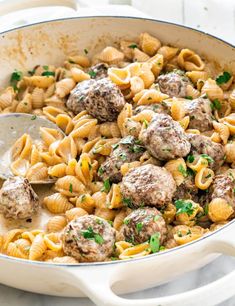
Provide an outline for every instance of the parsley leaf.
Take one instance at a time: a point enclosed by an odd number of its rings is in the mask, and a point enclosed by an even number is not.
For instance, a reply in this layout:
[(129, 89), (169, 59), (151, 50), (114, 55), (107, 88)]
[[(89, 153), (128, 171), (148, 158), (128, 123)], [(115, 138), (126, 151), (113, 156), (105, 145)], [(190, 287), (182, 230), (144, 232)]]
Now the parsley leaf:
[(126, 161), (127, 160), (127, 156), (125, 152), (123, 152), (119, 154), (119, 158), (123, 161)]
[(223, 74), (219, 75), (216, 79), (216, 83), (219, 85), (226, 83), (230, 80), (231, 76), (231, 74), (229, 72), (225, 71), (224, 70)]
[(51, 76), (55, 76), (55, 72), (51, 71), (44, 71), (44, 73), (43, 71), (41, 75), (43, 76), (47, 76), (47, 77)]
[(128, 46), (129, 48), (134, 49), (138, 47), (137, 44), (132, 44)]
[(178, 167), (178, 171), (185, 177), (187, 177), (188, 173), (187, 175), (187, 171), (181, 163)]
[(188, 202), (184, 200), (179, 199), (181, 200), (176, 200), (175, 202), (176, 210), (177, 208), (176, 215), (183, 213), (187, 213), (188, 215), (192, 215), (194, 211), (193, 204), (190, 202)]
[(74, 192), (73, 191), (73, 186), (70, 182), (69, 189), (70, 193)]
[(10, 79), (10, 83), (11, 85), (14, 89), (16, 92), (18, 89), (17, 85), (18, 81), (20, 81), (22, 79), (23, 75), (24, 74), (20, 71), (15, 70), (12, 74)]
[(89, 72), (88, 70), (88, 74), (89, 74), (91, 78), (95, 78), (97, 74), (94, 70), (90, 70)]
[(37, 117), (38, 116), (34, 115), (31, 117), (31, 120), (35, 120)]
[(132, 199), (130, 198), (123, 198), (122, 200), (124, 204), (125, 205), (130, 208), (134, 208), (133, 207)]
[(95, 234), (94, 237), (95, 242), (98, 244), (102, 244), (104, 241), (103, 237), (101, 235), (97, 234)]
[(98, 170), (98, 175), (100, 176), (104, 173), (104, 169), (100, 166)]
[(111, 185), (109, 179), (106, 179), (104, 182), (103, 189), (102, 187), (101, 191), (104, 192), (108, 193), (110, 191), (111, 187)]
[(147, 120), (145, 118), (143, 121), (145, 129), (146, 128), (147, 128), (149, 124)]
[(126, 218), (125, 218), (123, 222), (126, 226), (127, 225), (130, 223), (130, 219)]
[(214, 159), (208, 155), (206, 154), (201, 154), (201, 157), (205, 158), (208, 162), (209, 163), (213, 163), (214, 161)]
[(222, 106), (221, 105), (220, 101), (217, 99), (215, 99), (210, 105), (212, 110), (216, 110), (214, 109), (220, 110)]
[(140, 233), (140, 231), (141, 231), (143, 227), (143, 223), (141, 222), (140, 222), (136, 224), (136, 228), (138, 233)]
[(209, 206), (207, 203), (204, 208), (204, 212), (206, 216), (208, 214)]
[(195, 159), (193, 155), (188, 155), (187, 160), (187, 162), (192, 163)]
[(193, 97), (191, 96), (186, 96), (185, 99), (192, 100), (193, 100)]
[(161, 215), (155, 215), (153, 219), (155, 223), (156, 222), (159, 220), (160, 216)]
[(159, 252), (160, 248), (160, 234), (159, 232), (154, 234), (150, 237), (150, 248), (153, 254), (154, 253)]
[(88, 230), (82, 231), (82, 233), (84, 238), (87, 239), (91, 240), (94, 239), (94, 241), (98, 244), (102, 244), (104, 241), (103, 237), (101, 235), (94, 232), (92, 227), (91, 226), (86, 229)]
[(119, 146), (119, 144), (117, 143), (112, 145), (111, 145), (113, 149), (114, 150), (118, 148)]

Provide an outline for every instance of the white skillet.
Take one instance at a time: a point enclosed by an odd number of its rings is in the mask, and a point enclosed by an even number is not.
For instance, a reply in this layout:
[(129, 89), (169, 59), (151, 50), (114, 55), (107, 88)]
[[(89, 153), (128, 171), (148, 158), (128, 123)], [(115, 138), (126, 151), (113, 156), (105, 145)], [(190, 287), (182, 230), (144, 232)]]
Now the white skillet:
[[(139, 306), (155, 306), (160, 305), (183, 306), (214, 305), (223, 301), (235, 294), (235, 271), (203, 287), (171, 296), (142, 300), (131, 300), (120, 297), (116, 295), (145, 289), (164, 283), (188, 271), (199, 268), (213, 260), (220, 254), (235, 256), (235, 220), (230, 223), (213, 233), (189, 244), (157, 254), (134, 260), (114, 262), (70, 265), (61, 265), (38, 262), (27, 261), (2, 255), (0, 255), (0, 282), (6, 285), (33, 292), (62, 296), (78, 297), (86, 295), (94, 301), (98, 306)], [(145, 31), (157, 37), (165, 43), (193, 49), (201, 54), (219, 62), (222, 67), (227, 63), (235, 72), (235, 50), (233, 46), (216, 38), (201, 32), (178, 25), (148, 19), (121, 17), (86, 17), (84, 18), (72, 18), (42, 23), (36, 25), (24, 27), (0, 34), (0, 86), (7, 85), (10, 75), (15, 68), (25, 72), (38, 64), (51, 64), (60, 65), (69, 53), (80, 52), (85, 48), (89, 51), (89, 55), (96, 53), (109, 44), (113, 44), (122, 38), (131, 39), (137, 37), (140, 33)], [(10, 0), (5, 6), (0, 6), (0, 12), (6, 13), (14, 9), (15, 0)], [(63, 4), (75, 6), (75, 1), (46, 0), (46, 4)], [(45, 1), (32, 1), (23, 0), (23, 4), (29, 7), (35, 4), (45, 5)], [(18, 1), (17, 8), (21, 8)]]

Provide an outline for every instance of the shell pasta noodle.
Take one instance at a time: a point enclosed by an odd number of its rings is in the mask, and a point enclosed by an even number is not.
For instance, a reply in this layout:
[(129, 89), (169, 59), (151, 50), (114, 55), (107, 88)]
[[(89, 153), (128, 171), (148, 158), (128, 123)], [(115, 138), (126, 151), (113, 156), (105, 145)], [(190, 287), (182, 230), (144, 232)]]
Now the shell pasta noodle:
[(136, 39), (122, 40), (113, 46), (108, 45), (93, 55), (83, 46), (84, 51), (68, 54), (64, 62), (57, 66), (47, 63), (29, 67), (29, 74), (14, 70), (8, 85), (0, 91), (0, 114), (15, 112), (27, 113), (34, 120), (41, 116), (51, 121), (53, 128), (41, 125), (37, 140), (27, 131), (15, 141), (10, 151), (10, 166), (13, 176), (3, 182), (0, 191), (0, 215), (4, 221), (0, 233), (0, 251), (4, 254), (25, 260), (43, 261), (59, 264), (70, 264), (139, 258), (180, 246), (201, 238), (232, 220), (235, 215), (235, 112), (235, 83), (232, 67), (223, 68), (187, 46), (169, 46), (150, 34), (143, 31)]

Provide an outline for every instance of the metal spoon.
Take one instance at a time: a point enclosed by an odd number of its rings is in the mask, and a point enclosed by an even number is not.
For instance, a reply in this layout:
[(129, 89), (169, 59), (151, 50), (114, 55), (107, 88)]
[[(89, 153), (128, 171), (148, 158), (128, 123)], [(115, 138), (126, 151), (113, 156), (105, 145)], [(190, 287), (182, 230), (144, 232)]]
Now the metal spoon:
[[(18, 139), (25, 133), (29, 134), (33, 140), (40, 139), (39, 128), (42, 127), (46, 127), (55, 129), (59, 130), (63, 134), (64, 134), (58, 127), (57, 125), (43, 117), (30, 114), (20, 113), (10, 113), (8, 114), (1, 114), (0, 117), (0, 178), (4, 179), (4, 180), (12, 176), (14, 176), (10, 169), (11, 159), (11, 149), (16, 140)], [(36, 181), (31, 181), (30, 184), (49, 184), (54, 183), (57, 179), (46, 179), (48, 180)]]

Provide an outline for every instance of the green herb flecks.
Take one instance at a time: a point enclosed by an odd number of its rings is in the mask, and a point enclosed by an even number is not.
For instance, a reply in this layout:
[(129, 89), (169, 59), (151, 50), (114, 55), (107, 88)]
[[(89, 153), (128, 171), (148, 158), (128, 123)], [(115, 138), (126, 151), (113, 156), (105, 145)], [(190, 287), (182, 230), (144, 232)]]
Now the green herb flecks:
[(93, 240), (98, 244), (102, 244), (104, 241), (103, 237), (101, 235), (94, 232), (92, 227), (88, 227), (87, 230), (83, 231), (82, 232), (84, 238), (89, 240)]
[(31, 118), (31, 120), (36, 120), (37, 118), (36, 114), (35, 116), (34, 114)]
[(73, 186), (70, 182), (69, 189), (70, 193), (73, 193)]
[(123, 198), (122, 200), (124, 205), (130, 208), (134, 208), (133, 207), (132, 199), (130, 198)]
[(160, 219), (160, 215), (155, 215), (153, 219), (154, 221), (155, 222), (156, 222)]
[(88, 73), (92, 79), (96, 77), (97, 73), (93, 70), (89, 70), (91, 71), (88, 71)]
[(132, 44), (128, 46), (129, 48), (133, 49), (138, 48), (137, 44)]
[(160, 234), (159, 232), (154, 234), (150, 237), (150, 248), (153, 254), (154, 253), (159, 252), (160, 248)]
[(119, 146), (119, 144), (117, 143), (112, 145), (113, 150), (116, 150)]
[(101, 165), (98, 170), (98, 175), (101, 176), (104, 172), (104, 170)]
[(123, 152), (119, 154), (119, 158), (123, 161), (126, 161), (127, 160), (127, 156), (125, 152)]
[(179, 199), (181, 200), (177, 200), (175, 201), (175, 205), (177, 212), (176, 210), (176, 215), (178, 215), (182, 213), (185, 213), (189, 215), (192, 215), (194, 211), (193, 204), (190, 202), (185, 200)]
[(193, 155), (188, 155), (187, 160), (187, 162), (192, 163), (195, 159)]
[(109, 192), (111, 188), (111, 184), (109, 180), (110, 179), (106, 179), (104, 182), (103, 186), (101, 190), (103, 192), (109, 193), (107, 192)]
[(127, 225), (130, 223), (130, 219), (126, 218), (125, 218), (123, 222), (126, 226)]
[(137, 233), (141, 233), (139, 232), (141, 231), (143, 227), (143, 223), (142, 222), (138, 222), (136, 225), (136, 226)]
[(220, 110), (222, 106), (221, 105), (220, 101), (218, 99), (214, 99), (210, 106), (211, 106), (212, 111), (213, 110), (217, 109), (215, 110)]
[(206, 154), (201, 154), (201, 157), (205, 158), (208, 162), (209, 163), (213, 163), (214, 161), (214, 159), (208, 155)]
[(10, 84), (14, 89), (16, 91), (18, 90), (17, 83), (22, 79), (23, 75), (24, 74), (20, 71), (15, 70), (12, 74), (10, 80)]
[(185, 177), (187, 177), (188, 173), (187, 175), (187, 168), (186, 170), (182, 164), (181, 163), (178, 167), (178, 171)]
[(185, 99), (192, 100), (193, 100), (193, 97), (191, 96), (186, 96)]
[(47, 76), (47, 77), (51, 76), (55, 76), (55, 72), (51, 71), (44, 71), (44, 73), (43, 71), (41, 75), (43, 76)]
[(225, 71), (224, 70), (223, 74), (219, 75), (216, 79), (216, 83), (219, 85), (221, 85), (228, 82), (232, 76), (231, 75), (229, 72)]

